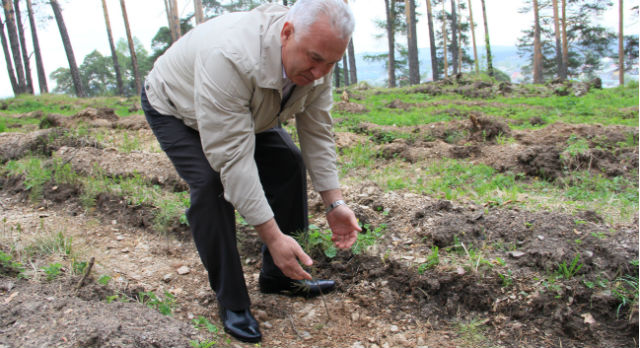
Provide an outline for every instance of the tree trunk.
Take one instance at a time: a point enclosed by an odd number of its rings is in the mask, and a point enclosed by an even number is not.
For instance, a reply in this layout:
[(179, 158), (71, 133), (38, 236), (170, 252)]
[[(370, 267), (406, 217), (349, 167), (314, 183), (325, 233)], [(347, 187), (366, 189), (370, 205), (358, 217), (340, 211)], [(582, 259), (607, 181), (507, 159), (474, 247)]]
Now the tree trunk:
[[(457, 23), (458, 21), (458, 60), (459, 72), (462, 73), (463, 67), (462, 59), (463, 57), (463, 45), (462, 36), (461, 15), (462, 17), (461, 12), (458, 13), (460, 13)], [(460, 0), (455, 0), (457, 1), (457, 6), (459, 12), (461, 8), (460, 5)]]
[(347, 59), (348, 59), (346, 54), (342, 57), (343, 67), (344, 83), (345, 87), (350, 85), (349, 76), (349, 70), (348, 63)]
[(569, 65), (568, 56), (568, 42), (566, 29), (567, 25), (566, 8), (566, 0), (562, 0), (562, 63), (563, 72), (560, 74), (566, 78), (568, 77), (568, 63)]
[(433, 81), (439, 80), (436, 45), (434, 30), (433, 22), (432, 7), (431, 0), (426, 0), (427, 8), (427, 16), (429, 31), (430, 50), (431, 58), (432, 77)]
[(394, 29), (395, 15), (396, 17), (394, 0), (384, 0), (386, 9), (386, 16), (387, 20), (386, 24), (388, 43), (388, 47), (389, 51), (388, 56), (388, 86), (392, 88), (396, 87), (395, 64), (395, 31)]
[(27, 0), (27, 8), (30, 25), (31, 33), (36, 62), (36, 69), (37, 71), (40, 94), (48, 93), (48, 88), (45, 70), (44, 69), (43, 61), (40, 49), (35, 21), (31, 0)]
[(60, 7), (57, 0), (50, 0), (50, 3), (53, 10), (54, 14), (60, 33), (61, 37), (68, 61), (73, 82), (77, 97), (86, 97), (84, 87), (81, 80), (79, 71), (76, 62), (74, 54), (70, 41), (64, 20), (61, 11)]
[(20, 9), (19, 5), (20, 1), (18, 0), (14, 0), (15, 15), (17, 26), (19, 39), (21, 48), (22, 57), (24, 64), (26, 83), (24, 91), (34, 95), (33, 81), (32, 80), (31, 72), (29, 55), (27, 51), (26, 38), (22, 21)]
[(3, 23), (0, 17), (0, 37), (2, 44), (4, 54), (7, 68), (7, 70), (14, 95), (18, 95), (20, 91), (19, 92), (19, 87), (16, 79), (15, 72), (11, 58), (11, 54), (9, 50), (7, 39), (4, 30), (4, 21)]
[(533, 67), (533, 83), (538, 84), (543, 83), (542, 64), (542, 55), (540, 33), (539, 9), (537, 0), (533, 0), (534, 26), (534, 44)]
[(167, 16), (167, 22), (170, 33), (171, 39), (171, 43), (173, 43), (177, 41), (178, 37), (173, 24), (173, 9), (172, 4), (173, 4), (172, 0), (164, 0), (165, 8)]
[(134, 43), (132, 37), (125, 5), (125, 0), (120, 0), (125, 27), (127, 36), (131, 58), (135, 84), (136, 90), (136, 95), (139, 95), (141, 92), (141, 82), (135, 50)]
[(334, 69), (335, 88), (339, 88), (340, 86), (340, 69), (339, 62), (335, 64)]
[(348, 48), (349, 67), (350, 79), (351, 84), (357, 84), (358, 81), (357, 78), (356, 58), (353, 41), (352, 37), (349, 43)]
[(20, 52), (20, 43), (18, 37), (16, 26), (14, 8), (11, 0), (3, 0), (3, 6), (5, 14), (5, 22), (9, 38), (9, 42), (13, 59), (13, 63), (15, 68), (18, 88), (16, 95), (23, 93), (26, 91), (25, 75)]
[(623, 39), (624, 41), (623, 30), (623, 0), (619, 0), (619, 25), (618, 46), (618, 50), (619, 60), (618, 64), (619, 76), (619, 84), (624, 86), (624, 44)]
[(181, 36), (180, 20), (179, 16), (179, 12), (177, 2), (177, 0), (170, 0), (171, 8), (171, 25), (173, 26), (176, 36), (176, 40), (180, 38)]
[(112, 55), (112, 60), (115, 72), (116, 77), (116, 81), (119, 95), (123, 95), (125, 94), (121, 72), (120, 67), (118, 60), (117, 53), (114, 43), (112, 33), (106, 0), (102, 0), (102, 3), (109, 43)]
[(494, 76), (493, 66), (492, 63), (491, 48), (489, 35), (487, 17), (485, 4), (485, 0), (481, 0), (482, 11), (483, 13), (483, 17), (485, 36), (485, 43), (487, 55), (487, 68), (489, 76)]
[(559, 21), (558, 0), (553, 0), (553, 5), (554, 27), (556, 46), (556, 61), (558, 68), (558, 77), (562, 80), (566, 80), (566, 75), (564, 74), (565, 70), (563, 67), (562, 51), (561, 36), (560, 25)]
[(204, 21), (204, 19), (202, 4), (202, 0), (194, 0), (194, 4), (195, 14), (196, 26)]
[(472, 8), (471, 0), (468, 1), (469, 13), (470, 27), (471, 29), (472, 39), (474, 58), (475, 71), (477, 75), (479, 72), (479, 63), (477, 50), (475, 32), (475, 24), (474, 24)]
[(443, 0), (442, 5), (443, 3), (443, 21), (442, 25), (443, 43), (443, 49), (444, 71), (444, 77), (447, 78), (448, 76), (448, 67), (447, 46), (447, 42), (446, 21), (446, 11), (445, 4), (446, 0)]
[(456, 0), (451, 0), (451, 20), (452, 40), (451, 45), (452, 45), (451, 49), (453, 66), (453, 74), (458, 74), (458, 39), (457, 35), (458, 29), (457, 31), (458, 24), (456, 10)]
[(415, 4), (414, 0), (405, 0), (405, 12), (407, 23), (407, 42), (408, 52), (409, 74), (409, 81), (410, 85), (419, 84), (420, 82), (419, 62), (418, 55), (416, 25)]

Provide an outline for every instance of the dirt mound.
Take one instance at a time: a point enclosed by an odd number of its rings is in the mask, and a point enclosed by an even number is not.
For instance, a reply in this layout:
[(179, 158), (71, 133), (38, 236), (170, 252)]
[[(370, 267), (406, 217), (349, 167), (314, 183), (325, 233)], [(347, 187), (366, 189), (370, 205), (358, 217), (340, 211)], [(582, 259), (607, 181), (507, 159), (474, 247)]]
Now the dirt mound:
[(71, 164), (73, 169), (78, 172), (87, 175), (95, 175), (102, 174), (112, 177), (131, 177), (136, 175), (140, 175), (153, 183), (166, 187), (175, 192), (187, 190), (187, 185), (179, 176), (165, 153), (147, 153), (139, 152), (123, 153), (119, 152), (114, 149), (100, 149), (88, 147), (75, 148), (71, 147), (62, 147), (52, 155), (55, 158), (59, 158), (66, 162)]
[(150, 129), (147, 121), (144, 115), (132, 115), (130, 116), (121, 118), (113, 125), (115, 129), (116, 128), (132, 130), (146, 129)]
[(64, 146), (70, 146), (74, 147), (89, 146), (99, 148), (100, 146), (96, 141), (86, 137), (78, 137), (68, 130), (60, 128), (47, 129), (26, 133), (0, 133), (0, 164), (10, 160), (18, 159), (30, 154), (38, 154), (50, 156), (52, 152)]
[(340, 101), (336, 103), (334, 103), (332, 110), (337, 112), (341, 112), (357, 114), (366, 113), (370, 111), (364, 106), (364, 105), (352, 102), (344, 101)]
[[(72, 347), (122, 347), (126, 346), (145, 347), (189, 347), (189, 341), (197, 337), (197, 333), (190, 325), (167, 316), (136, 302), (125, 303), (119, 302), (106, 303), (103, 299), (90, 298), (86, 299), (75, 296), (68, 290), (76, 285), (55, 282), (47, 283), (32, 283), (25, 281), (19, 281), (12, 288), (12, 296), (5, 299), (4, 304), (0, 306), (0, 324), (3, 328), (0, 344), (12, 347), (45, 347), (61, 346)], [(82, 292), (92, 291), (83, 287)]]

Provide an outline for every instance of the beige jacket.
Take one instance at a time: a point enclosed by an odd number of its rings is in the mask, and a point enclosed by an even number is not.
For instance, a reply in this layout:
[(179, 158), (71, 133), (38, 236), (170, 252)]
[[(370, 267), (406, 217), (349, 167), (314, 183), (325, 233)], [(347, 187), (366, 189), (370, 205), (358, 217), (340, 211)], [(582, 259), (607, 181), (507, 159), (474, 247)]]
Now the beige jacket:
[(157, 60), (145, 83), (145, 88), (150, 103), (160, 114), (176, 116), (187, 125), (199, 131), (204, 152), (213, 169), (220, 173), (225, 192), (225, 197), (251, 225), (261, 224), (273, 217), (260, 182), (254, 156), (255, 134), (276, 126), (279, 119), (283, 121), (295, 117), (296, 127), (304, 161), (316, 190), (321, 191), (338, 188), (335, 147), (332, 131), (332, 120), (329, 113), (332, 103), (330, 74), (306, 86), (297, 86), (284, 107), (280, 111), (281, 93), (284, 84), (282, 67), (280, 34), (287, 8), (277, 4), (267, 4), (248, 12), (226, 14), (207, 21), (189, 32), (178, 41)]

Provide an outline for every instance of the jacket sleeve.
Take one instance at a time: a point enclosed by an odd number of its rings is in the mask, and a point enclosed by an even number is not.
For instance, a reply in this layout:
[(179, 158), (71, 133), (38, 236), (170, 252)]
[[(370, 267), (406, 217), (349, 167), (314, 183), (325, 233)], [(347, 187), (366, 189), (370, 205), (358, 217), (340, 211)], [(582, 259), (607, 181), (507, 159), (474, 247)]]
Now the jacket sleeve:
[(249, 224), (256, 225), (263, 223), (273, 217), (273, 213), (266, 199), (259, 177), (254, 157), (255, 142), (254, 123), (249, 106), (252, 90), (252, 84), (242, 66), (238, 57), (216, 50), (202, 53), (195, 58), (194, 81), (195, 90), (194, 97), (195, 111), (204, 153), (212, 168), (220, 174), (224, 190), (224, 198), (233, 205)]
[(308, 103), (305, 107), (304, 111), (296, 115), (296, 126), (302, 153), (305, 164), (309, 172), (312, 182), (316, 191), (322, 191), (339, 188), (339, 184), (336, 165), (336, 158), (335, 143), (333, 135), (333, 123), (330, 113), (332, 102), (331, 86), (329, 78), (325, 78), (325, 82), (315, 88), (314, 92), (309, 96)]

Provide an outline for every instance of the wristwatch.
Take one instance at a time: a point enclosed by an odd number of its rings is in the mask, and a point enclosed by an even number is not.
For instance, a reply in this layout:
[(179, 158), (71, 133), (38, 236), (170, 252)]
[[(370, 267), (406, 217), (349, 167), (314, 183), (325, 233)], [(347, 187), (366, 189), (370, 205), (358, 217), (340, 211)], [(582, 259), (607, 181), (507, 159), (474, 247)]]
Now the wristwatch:
[(337, 207), (341, 205), (346, 205), (345, 201), (343, 200), (338, 200), (330, 204), (326, 210), (325, 214), (327, 214)]

